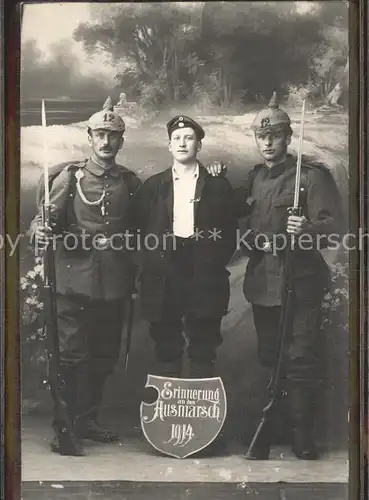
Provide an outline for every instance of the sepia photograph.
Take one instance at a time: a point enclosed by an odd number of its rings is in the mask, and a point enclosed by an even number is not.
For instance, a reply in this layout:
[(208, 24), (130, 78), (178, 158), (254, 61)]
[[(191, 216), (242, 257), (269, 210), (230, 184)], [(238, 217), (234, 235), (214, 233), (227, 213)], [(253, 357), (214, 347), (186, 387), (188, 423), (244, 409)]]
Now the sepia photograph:
[(349, 230), (349, 1), (51, 3), (23, 4), (21, 20), (20, 89), (20, 231), (18, 240), (7, 243), (20, 254), (21, 418), (21, 474), (23, 499), (221, 499), (348, 500), (349, 496), (349, 277), (349, 251), (363, 248), (365, 235)]

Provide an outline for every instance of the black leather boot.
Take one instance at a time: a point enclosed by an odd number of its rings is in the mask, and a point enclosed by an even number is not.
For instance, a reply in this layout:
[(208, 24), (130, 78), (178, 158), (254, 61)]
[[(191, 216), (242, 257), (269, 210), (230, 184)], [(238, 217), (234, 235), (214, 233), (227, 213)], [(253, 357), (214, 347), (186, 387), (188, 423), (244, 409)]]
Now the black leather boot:
[(77, 415), (75, 425), (75, 432), (79, 439), (89, 439), (98, 442), (105, 443), (121, 441), (118, 434), (101, 426), (98, 421), (98, 413), (103, 397), (103, 391), (105, 384), (106, 376), (105, 374), (91, 373), (90, 377), (87, 379), (80, 378), (81, 387), (80, 385), (81, 391), (85, 385), (86, 387), (85, 399), (84, 397), (79, 406), (80, 411)]
[(288, 397), (289, 401), (289, 405), (291, 426), (292, 450), (296, 457), (303, 460), (316, 460), (318, 457), (318, 451), (315, 444), (314, 437), (314, 415), (315, 393), (314, 388), (304, 383), (291, 383)]
[(89, 439), (98, 442), (104, 443), (117, 442), (121, 440), (118, 434), (102, 427), (96, 419), (90, 417), (86, 419), (80, 418), (82, 419), (77, 420), (76, 427), (76, 432), (77, 436), (81, 439)]
[(85, 456), (85, 452), (82, 444), (79, 438), (75, 434), (73, 430), (70, 434), (63, 433), (63, 427), (59, 427), (56, 429), (54, 429), (55, 435), (50, 444), (50, 448), (53, 453), (57, 453), (63, 456)]

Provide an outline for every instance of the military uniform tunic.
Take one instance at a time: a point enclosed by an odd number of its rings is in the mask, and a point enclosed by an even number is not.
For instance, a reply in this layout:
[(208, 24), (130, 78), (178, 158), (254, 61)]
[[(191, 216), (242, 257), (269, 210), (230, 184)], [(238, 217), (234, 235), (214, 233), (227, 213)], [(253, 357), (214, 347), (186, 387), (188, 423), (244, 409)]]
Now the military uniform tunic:
[[(80, 182), (82, 191), (86, 199), (92, 202), (99, 199), (105, 189), (104, 210), (101, 210), (101, 204), (92, 206), (85, 203), (76, 189), (72, 189), (72, 183), (76, 182), (73, 169), (67, 166), (54, 180), (50, 194), (50, 203), (54, 206), (52, 213), (58, 223), (59, 229), (65, 231), (57, 244), (55, 259), (57, 290), (59, 294), (77, 294), (97, 300), (114, 300), (126, 296), (131, 285), (132, 268), (130, 239), (127, 250), (126, 245), (127, 227), (126, 223), (127, 211), (130, 200), (130, 195), (127, 185), (123, 180), (120, 168), (115, 165), (106, 171), (90, 159), (83, 168), (84, 175)], [(98, 249), (97, 240), (98, 235), (112, 238), (114, 248)]]
[[(66, 164), (53, 180), (50, 192), (50, 202), (52, 206), (52, 218), (55, 223), (54, 229), (57, 321), (60, 349), (60, 360), (62, 375), (65, 381), (65, 397), (71, 414), (79, 417), (94, 418), (101, 402), (105, 378), (113, 372), (119, 358), (122, 336), (122, 329), (125, 313), (125, 301), (132, 289), (134, 273), (133, 252), (124, 247), (131, 196), (141, 183), (132, 172), (116, 164), (106, 170), (90, 159), (86, 162)], [(114, 235), (113, 248), (99, 249), (98, 239), (110, 238)], [(41, 223), (41, 212), (32, 222), (31, 233), (35, 232), (37, 225)], [(79, 190), (75, 174), (82, 173)], [(103, 201), (95, 205), (89, 204), (97, 200)]]
[[(237, 190), (237, 197), (240, 211), (248, 215), (245, 230), (250, 230), (246, 252), (250, 258), (248, 262), (244, 282), (244, 293), (247, 300), (252, 304), (255, 327), (259, 338), (258, 347), (260, 360), (263, 365), (272, 367), (275, 361), (279, 317), (282, 303), (283, 274), (285, 249), (276, 249), (272, 252), (264, 252), (261, 248), (264, 237), (273, 242), (273, 237), (277, 239), (279, 245), (287, 240), (280, 240), (281, 236), (286, 238), (287, 209), (293, 205), (296, 160), (290, 154), (284, 162), (271, 168), (261, 164), (256, 166), (249, 184)], [(287, 361), (285, 368), (287, 376), (296, 379), (304, 379), (312, 377), (314, 373), (315, 350), (318, 338), (321, 303), (325, 288), (328, 284), (328, 267), (316, 246), (318, 237), (320, 238), (320, 248), (326, 247), (328, 235), (338, 232), (338, 215), (337, 199), (334, 192), (335, 184), (329, 174), (318, 168), (304, 163), (302, 169), (302, 181), (306, 194), (304, 212), (307, 222), (303, 232), (310, 236), (305, 245), (313, 248), (297, 247), (291, 258), (291, 272), (293, 284), (292, 314), (288, 338)], [(256, 238), (260, 239), (256, 245)]]
[[(257, 245), (259, 249), (251, 251), (244, 282), (244, 292), (247, 300), (254, 304), (265, 306), (280, 306), (282, 301), (283, 251), (263, 252), (260, 248), (263, 241), (262, 234), (271, 241), (277, 238), (278, 246), (284, 242), (280, 238), (286, 237), (287, 209), (293, 205), (295, 182), (295, 160), (292, 156), (288, 156), (286, 161), (271, 168), (264, 165), (256, 165), (251, 190), (246, 194), (251, 195), (251, 208), (246, 229), (251, 230), (254, 238), (259, 238)], [(292, 264), (293, 275), (298, 296), (308, 300), (316, 295), (317, 288), (322, 289), (327, 284), (328, 270), (322, 255), (316, 247), (317, 237), (320, 237), (320, 248), (325, 248), (327, 244), (326, 236), (337, 231), (337, 208), (336, 199), (332, 191), (334, 187), (332, 179), (328, 178), (329, 174), (305, 164), (302, 168), (302, 185), (305, 184), (306, 202), (304, 213), (308, 220), (303, 232), (309, 235), (305, 245), (311, 245), (312, 249), (297, 248)]]

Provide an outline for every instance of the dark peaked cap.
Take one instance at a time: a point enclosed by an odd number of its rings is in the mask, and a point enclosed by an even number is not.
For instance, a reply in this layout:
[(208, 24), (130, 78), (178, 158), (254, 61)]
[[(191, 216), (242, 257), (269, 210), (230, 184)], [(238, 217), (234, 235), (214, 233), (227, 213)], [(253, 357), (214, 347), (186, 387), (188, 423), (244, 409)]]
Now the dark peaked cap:
[(179, 115), (172, 118), (167, 124), (167, 129), (169, 138), (171, 138), (172, 132), (177, 129), (187, 127), (192, 128), (195, 132), (198, 140), (202, 140), (205, 135), (203, 128), (196, 122), (191, 118), (184, 115)]

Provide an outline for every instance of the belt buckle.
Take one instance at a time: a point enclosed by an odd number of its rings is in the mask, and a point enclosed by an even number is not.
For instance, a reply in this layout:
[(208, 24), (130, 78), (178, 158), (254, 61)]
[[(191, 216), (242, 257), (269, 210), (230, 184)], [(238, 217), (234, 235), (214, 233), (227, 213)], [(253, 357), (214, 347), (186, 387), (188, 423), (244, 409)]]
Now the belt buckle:
[(105, 237), (100, 237), (102, 238), (97, 239), (96, 245), (98, 250), (104, 250), (108, 248), (109, 244), (109, 238)]

